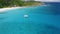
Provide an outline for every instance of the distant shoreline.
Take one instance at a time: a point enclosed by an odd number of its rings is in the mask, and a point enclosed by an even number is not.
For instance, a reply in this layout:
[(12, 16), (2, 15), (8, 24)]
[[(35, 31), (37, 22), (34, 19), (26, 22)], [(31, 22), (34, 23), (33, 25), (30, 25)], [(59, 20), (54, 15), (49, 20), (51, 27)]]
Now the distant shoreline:
[(24, 7), (13, 7), (9, 8), (0, 8), (0, 13), (3, 12), (7, 11), (8, 10), (16, 9), (21, 8), (26, 8)]
[[(11, 10), (21, 8), (32, 7), (34, 6), (21, 6), (23, 7), (17, 6), (19, 7), (12, 7), (0, 8), (0, 13), (3, 12), (8, 11), (6, 10)], [(38, 6), (40, 6), (39, 4)]]

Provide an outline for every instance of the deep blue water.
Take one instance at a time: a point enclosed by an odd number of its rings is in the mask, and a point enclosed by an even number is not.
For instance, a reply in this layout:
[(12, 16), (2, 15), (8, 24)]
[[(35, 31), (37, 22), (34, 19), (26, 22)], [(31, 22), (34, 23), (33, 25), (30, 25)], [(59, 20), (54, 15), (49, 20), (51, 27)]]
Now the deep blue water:
[[(54, 2), (48, 3), (50, 2), (45, 2), (46, 6), (37, 6), (24, 8), (21, 8), (13, 10), (8, 10), (4, 13), (1, 13), (0, 16), (0, 34), (60, 34), (60, 3), (55, 2), (53, 3)], [(27, 19), (26, 17), (25, 19), (24, 15), (28, 15)]]

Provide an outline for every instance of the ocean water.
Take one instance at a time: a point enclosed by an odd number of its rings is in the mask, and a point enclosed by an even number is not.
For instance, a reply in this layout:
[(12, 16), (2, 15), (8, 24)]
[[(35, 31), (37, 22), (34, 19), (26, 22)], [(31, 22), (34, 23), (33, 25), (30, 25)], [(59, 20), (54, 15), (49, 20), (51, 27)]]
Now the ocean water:
[[(0, 34), (60, 34), (60, 3), (58, 2), (50, 2), (52, 3), (48, 2), (44, 2), (45, 4), (46, 5), (38, 6), (30, 7), (24, 8), (20, 8), (13, 10), (7, 10), (6, 12), (2, 13), (0, 13)], [(24, 15), (27, 15), (29, 17), (24, 17)]]

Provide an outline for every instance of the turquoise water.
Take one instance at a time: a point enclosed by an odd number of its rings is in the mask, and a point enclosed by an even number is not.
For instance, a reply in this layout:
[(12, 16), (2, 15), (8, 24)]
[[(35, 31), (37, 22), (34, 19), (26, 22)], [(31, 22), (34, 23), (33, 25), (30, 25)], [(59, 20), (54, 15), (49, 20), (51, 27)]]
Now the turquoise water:
[[(56, 6), (57, 5), (53, 5), (49, 4), (51, 5), (43, 6), (30, 7), (24, 8), (20, 8), (13, 10), (7, 10), (5, 13), (1, 13), (0, 16), (0, 34), (60, 34), (60, 11), (59, 13), (60, 9), (59, 10), (60, 7), (58, 7), (60, 4)], [(28, 15), (27, 19), (26, 17), (25, 19), (24, 15)]]

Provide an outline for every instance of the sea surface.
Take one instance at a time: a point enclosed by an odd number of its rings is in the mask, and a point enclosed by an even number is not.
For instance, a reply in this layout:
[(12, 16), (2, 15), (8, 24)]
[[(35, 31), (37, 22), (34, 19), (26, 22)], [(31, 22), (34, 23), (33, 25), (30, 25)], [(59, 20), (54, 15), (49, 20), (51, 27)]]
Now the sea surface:
[[(60, 34), (60, 2), (43, 2), (46, 4), (39, 6), (28, 7), (26, 8), (21, 8), (13, 10), (7, 10), (6, 12), (2, 13), (0, 13), (0, 34)], [(27, 15), (27, 17), (23, 16), (26, 15)]]

